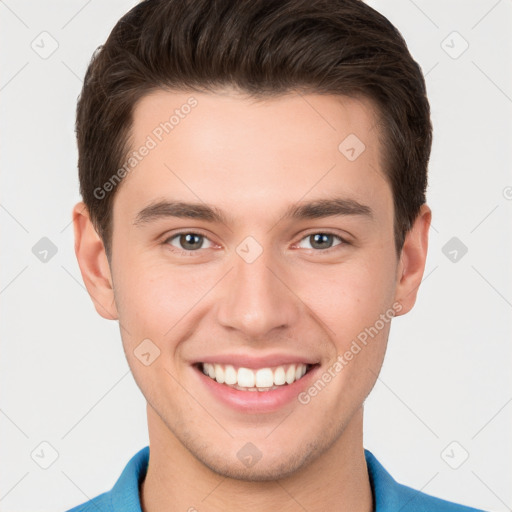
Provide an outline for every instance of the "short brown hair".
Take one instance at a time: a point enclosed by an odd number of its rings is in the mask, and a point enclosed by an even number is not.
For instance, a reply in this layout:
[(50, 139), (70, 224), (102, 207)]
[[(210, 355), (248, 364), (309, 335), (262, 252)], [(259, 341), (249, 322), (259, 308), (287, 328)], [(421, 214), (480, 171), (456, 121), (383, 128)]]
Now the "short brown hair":
[(103, 241), (107, 254), (111, 255), (112, 205), (117, 187), (100, 198), (97, 192), (121, 167), (130, 149), (132, 115), (136, 102), (150, 92), (158, 89), (207, 92), (228, 86), (254, 97), (274, 96), (291, 92), (324, 93), (368, 98), (377, 106), (381, 131), (383, 169), (390, 183), (394, 200), (394, 225), (396, 248), (400, 252), (405, 237), (425, 200), (428, 162), (432, 143), (432, 129), (425, 83), (420, 67), (413, 59), (399, 31), (383, 16), (360, 0), (145, 0), (137, 5), (118, 21), (104, 45), (98, 48), (91, 59), (77, 106), (76, 132), (78, 146), (80, 191), (95, 227)]

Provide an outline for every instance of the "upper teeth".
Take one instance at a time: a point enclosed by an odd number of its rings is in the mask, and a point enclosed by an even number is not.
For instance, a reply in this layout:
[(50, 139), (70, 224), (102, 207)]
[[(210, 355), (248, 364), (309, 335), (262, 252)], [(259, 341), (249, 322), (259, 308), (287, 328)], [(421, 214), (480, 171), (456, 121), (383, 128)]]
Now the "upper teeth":
[(283, 366), (262, 368), (255, 370), (243, 367), (236, 369), (231, 365), (202, 363), (202, 372), (207, 375), (219, 383), (246, 388), (270, 388), (286, 384), (291, 384), (302, 377), (307, 372), (307, 365), (302, 363)]

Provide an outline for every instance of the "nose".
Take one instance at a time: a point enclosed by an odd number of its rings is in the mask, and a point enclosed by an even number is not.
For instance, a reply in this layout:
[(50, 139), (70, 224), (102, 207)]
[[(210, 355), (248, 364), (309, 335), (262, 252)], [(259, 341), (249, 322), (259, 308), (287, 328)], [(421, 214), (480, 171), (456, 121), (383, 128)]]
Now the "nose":
[(245, 337), (252, 340), (262, 340), (270, 337), (271, 332), (275, 330), (284, 330), (292, 328), (301, 316), (302, 303), (290, 285), (288, 274), (284, 269), (283, 265), (279, 266), (269, 255), (270, 251), (265, 251), (254, 261), (249, 263), (235, 253), (234, 258), (234, 268), (225, 281), (222, 296), (218, 301), (217, 318), (220, 325), (229, 330), (235, 330)]

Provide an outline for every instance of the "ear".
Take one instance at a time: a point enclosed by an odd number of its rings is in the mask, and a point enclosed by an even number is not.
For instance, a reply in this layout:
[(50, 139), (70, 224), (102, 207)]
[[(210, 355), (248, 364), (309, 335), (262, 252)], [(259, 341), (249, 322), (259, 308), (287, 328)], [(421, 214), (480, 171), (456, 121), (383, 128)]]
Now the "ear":
[(72, 213), (73, 219), (75, 242), (75, 252), (83, 280), (97, 312), (105, 319), (118, 319), (118, 314), (115, 304), (111, 273), (103, 242), (97, 233), (91, 220), (87, 208), (83, 202), (79, 202), (75, 206)]
[(424, 271), (427, 254), (428, 244), (428, 237), (431, 220), (431, 210), (425, 203), (420, 209), (420, 211), (413, 225), (406, 235), (403, 247), (401, 253), (397, 271), (397, 286), (395, 294), (395, 300), (403, 306), (397, 316), (404, 314), (410, 311), (415, 303), (418, 289), (421, 283)]

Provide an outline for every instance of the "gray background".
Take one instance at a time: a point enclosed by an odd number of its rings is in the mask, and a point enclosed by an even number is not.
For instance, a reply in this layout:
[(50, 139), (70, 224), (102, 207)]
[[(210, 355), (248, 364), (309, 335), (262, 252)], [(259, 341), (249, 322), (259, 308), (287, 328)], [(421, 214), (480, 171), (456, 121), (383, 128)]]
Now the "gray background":
[[(434, 126), (434, 142), (430, 170), (429, 203), (434, 211), (427, 268), (415, 310), (393, 322), (387, 358), (378, 382), (366, 405), (365, 447), (371, 450), (397, 480), (428, 493), (491, 511), (512, 510), (512, 408), (511, 343), (512, 322), (511, 247), (512, 188), (511, 161), (512, 123), (512, 1), (375, 0), (369, 3), (397, 25), (426, 76)], [(0, 268), (1, 332), (0, 394), (0, 511), (61, 511), (111, 488), (131, 455), (148, 443), (144, 401), (129, 372), (116, 323), (99, 318), (84, 288), (74, 254), (71, 209), (79, 198), (76, 166), (77, 156), (73, 130), (76, 101), (87, 64), (94, 49), (103, 42), (119, 17), (137, 2), (131, 1), (17, 1), (0, 1), (1, 95), (1, 159), (0, 214), (2, 245)], [(39, 242), (46, 236), (58, 252), (41, 253), (48, 241)]]

